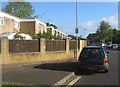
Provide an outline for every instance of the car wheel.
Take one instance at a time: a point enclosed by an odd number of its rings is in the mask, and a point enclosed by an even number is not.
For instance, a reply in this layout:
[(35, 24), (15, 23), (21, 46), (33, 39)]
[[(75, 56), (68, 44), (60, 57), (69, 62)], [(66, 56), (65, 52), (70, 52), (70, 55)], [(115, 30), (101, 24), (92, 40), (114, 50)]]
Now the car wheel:
[(108, 69), (107, 69), (103, 71), (106, 73), (108, 73)]

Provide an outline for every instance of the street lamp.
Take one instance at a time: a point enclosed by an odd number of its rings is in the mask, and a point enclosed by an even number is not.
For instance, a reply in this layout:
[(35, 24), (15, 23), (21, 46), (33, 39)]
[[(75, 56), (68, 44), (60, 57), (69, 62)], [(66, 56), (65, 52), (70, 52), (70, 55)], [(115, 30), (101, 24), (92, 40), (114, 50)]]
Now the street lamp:
[(78, 31), (79, 33), (78, 28), (78, 0), (76, 0), (76, 27), (75, 31), (76, 35), (76, 59), (78, 59)]

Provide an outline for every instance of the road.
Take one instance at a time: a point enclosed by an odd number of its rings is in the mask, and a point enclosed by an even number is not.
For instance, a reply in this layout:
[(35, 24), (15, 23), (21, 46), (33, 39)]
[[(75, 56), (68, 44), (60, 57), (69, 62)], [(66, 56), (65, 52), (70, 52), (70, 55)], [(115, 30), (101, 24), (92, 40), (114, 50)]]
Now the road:
[(118, 54), (120, 54), (120, 52), (116, 51), (110, 51), (109, 56), (110, 61), (110, 65), (109, 72), (107, 73), (103, 73), (99, 72), (91, 74), (87, 73), (82, 73), (82, 75), (80, 71), (79, 74), (82, 78), (77, 81), (74, 85), (118, 85)]
[(81, 78), (73, 85), (118, 85), (118, 54), (120, 54), (120, 52), (116, 51), (110, 51), (109, 55), (110, 63), (110, 68), (108, 73), (102, 73), (98, 72), (96, 73), (92, 73), (92, 74), (87, 71), (88, 72), (78, 71), (77, 62), (70, 62), (54, 63), (38, 64), (33, 65), (29, 65), (14, 69), (2, 73), (2, 80), (4, 81), (18, 83), (28, 85), (28, 84), (39, 85), (52, 85), (59, 81), (65, 77), (69, 75), (69, 74), (74, 72), (77, 76), (81, 76)]
[(22, 84), (27, 85), (54, 85), (54, 84), (62, 79), (71, 73), (74, 72), (74, 68), (76, 68), (77, 63), (75, 62), (63, 62), (65, 63), (61, 62), (63, 63), (51, 63), (41, 64), (29, 65), (17, 68), (11, 69), (12, 70), (8, 69), (8, 70), (3, 72), (2, 75), (2, 81), (5, 82), (9, 82)]

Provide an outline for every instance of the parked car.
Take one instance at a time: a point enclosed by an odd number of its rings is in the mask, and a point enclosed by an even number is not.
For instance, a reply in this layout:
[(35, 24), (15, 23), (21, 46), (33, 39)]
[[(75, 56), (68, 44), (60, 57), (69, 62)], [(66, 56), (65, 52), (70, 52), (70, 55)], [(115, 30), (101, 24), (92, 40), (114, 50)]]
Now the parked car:
[(120, 44), (118, 44), (118, 51), (120, 51)]
[(118, 44), (113, 44), (113, 49), (116, 50), (118, 49)]
[(108, 53), (110, 52), (107, 52), (105, 48), (101, 46), (87, 46), (82, 49), (84, 50), (82, 50), (80, 55), (78, 59), (78, 64), (80, 69), (91, 69), (89, 70), (93, 69), (97, 70), (101, 70), (107, 73), (108, 72), (109, 64)]

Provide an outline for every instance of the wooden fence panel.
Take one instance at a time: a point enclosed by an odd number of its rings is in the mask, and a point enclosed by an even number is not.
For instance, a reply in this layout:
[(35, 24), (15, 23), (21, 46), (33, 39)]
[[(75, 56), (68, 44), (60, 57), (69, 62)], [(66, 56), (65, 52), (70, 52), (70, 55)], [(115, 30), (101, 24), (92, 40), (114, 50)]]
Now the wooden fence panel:
[(66, 43), (65, 45), (66, 41), (64, 40), (46, 40), (46, 51), (65, 51), (66, 49)]
[(12, 53), (22, 53), (35, 52), (40, 52), (40, 44), (39, 40), (9, 40), (9, 52)]
[[(76, 48), (76, 40), (70, 40), (69, 43), (69, 50), (75, 50)], [(80, 49), (80, 41), (78, 39), (78, 49)]]
[(76, 41), (75, 40), (71, 40), (70, 42), (69, 40), (69, 50), (75, 50), (76, 45)]

